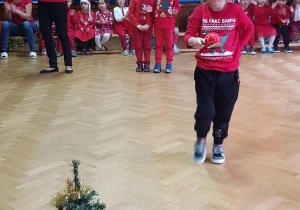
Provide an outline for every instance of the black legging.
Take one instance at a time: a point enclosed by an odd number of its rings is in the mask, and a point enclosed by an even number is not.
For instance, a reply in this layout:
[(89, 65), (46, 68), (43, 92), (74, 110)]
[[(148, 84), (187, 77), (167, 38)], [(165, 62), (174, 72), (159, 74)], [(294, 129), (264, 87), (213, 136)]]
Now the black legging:
[(64, 60), (65, 66), (72, 66), (72, 60), (70, 43), (67, 31), (67, 15), (68, 13), (67, 2), (44, 2), (38, 1), (38, 13), (40, 29), (46, 47), (47, 53), (49, 60), (49, 66), (52, 68), (57, 68), (57, 58), (56, 54), (55, 45), (52, 36), (52, 23), (54, 22), (56, 27), (56, 31), (59, 38), (61, 42), (64, 56)]
[(95, 38), (89, 39), (88, 41), (84, 42), (80, 40), (80, 39), (76, 37), (75, 39), (75, 43), (77, 43), (77, 50), (80, 51), (84, 49), (87, 50), (91, 49), (92, 50), (94, 49), (95, 43)]

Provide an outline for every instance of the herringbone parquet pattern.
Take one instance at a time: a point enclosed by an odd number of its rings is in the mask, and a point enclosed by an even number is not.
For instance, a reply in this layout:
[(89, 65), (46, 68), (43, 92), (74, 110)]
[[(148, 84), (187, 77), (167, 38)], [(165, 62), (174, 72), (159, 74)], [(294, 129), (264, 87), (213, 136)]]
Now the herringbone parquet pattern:
[[(300, 209), (300, 152), (300, 122), (300, 74), (299, 59), (300, 51), (296, 51), (291, 54), (269, 54), (252, 56), (246, 55), (242, 57), (240, 69), (241, 83), (240, 95), (231, 121), (229, 137), (224, 144), (226, 162), (222, 165), (214, 165), (209, 161), (210, 149), (206, 162), (202, 165), (193, 164), (192, 157), (195, 134), (193, 130), (195, 103), (193, 72), (195, 66), (194, 53), (185, 53), (174, 56), (174, 72), (171, 74), (135, 73), (135, 57), (131, 55), (126, 57), (119, 54), (110, 55), (106, 54), (87, 56), (80, 56), (74, 59), (74, 74), (68, 75), (61, 73), (49, 75), (38, 75), (39, 70), (47, 66), (47, 58), (39, 56), (36, 60), (30, 60), (22, 54), (10, 54), (8, 60), (0, 60), (0, 210), (35, 210), (54, 209), (48, 204), (51, 198), (64, 188), (66, 177), (72, 177), (70, 164), (72, 159), (80, 159), (82, 163), (79, 168), (80, 178), (98, 191), (100, 199), (106, 204), (108, 210), (139, 210), (176, 209), (190, 210), (203, 209), (241, 210), (248, 209)], [(211, 149), (212, 138), (210, 133), (208, 145)], [(63, 71), (63, 59), (59, 58), (60, 66)]]

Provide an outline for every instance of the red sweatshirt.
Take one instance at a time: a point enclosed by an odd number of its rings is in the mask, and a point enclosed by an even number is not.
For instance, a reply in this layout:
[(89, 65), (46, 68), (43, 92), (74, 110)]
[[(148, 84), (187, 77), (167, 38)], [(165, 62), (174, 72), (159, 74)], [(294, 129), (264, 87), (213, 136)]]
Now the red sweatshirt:
[(164, 29), (174, 29), (175, 27), (175, 20), (176, 16), (168, 13), (168, 9), (171, 8), (177, 9), (178, 13), (180, 9), (179, 2), (179, 0), (152, 0), (151, 6), (153, 7), (154, 15), (154, 26), (155, 28)]
[(70, 31), (75, 31), (76, 29), (76, 25), (78, 21), (78, 19), (77, 21), (78, 16), (75, 10), (70, 8), (68, 8), (67, 24), (68, 33)]
[(153, 29), (153, 20), (152, 13), (146, 12), (145, 13), (144, 8), (145, 6), (150, 4), (150, 0), (131, 0), (129, 6), (128, 15), (131, 25), (131, 27), (133, 31), (137, 31), (138, 29), (135, 27), (140, 24), (144, 25), (145, 24), (149, 25), (149, 27), (147, 31), (152, 31)]
[(275, 5), (277, 6), (273, 9), (271, 17), (271, 24), (274, 25), (287, 25), (287, 21), (284, 23), (283, 24), (281, 20), (285, 20), (290, 18), (291, 13), (290, 12), (290, 7), (286, 5), (282, 7), (282, 8), (277, 5)]
[(241, 51), (248, 41), (253, 31), (254, 27), (250, 19), (245, 13), (240, 5), (227, 2), (227, 4), (223, 10), (219, 11), (214, 11), (210, 8), (208, 3), (196, 7), (188, 22), (188, 28), (184, 36), (184, 42), (188, 47), (188, 40), (192, 37), (198, 37), (205, 38), (205, 34), (212, 32), (215, 32), (219, 34), (221, 38), (221, 46), (215, 49), (210, 49), (205, 46), (196, 53), (197, 66), (204, 69), (211, 70), (216, 70), (224, 72), (229, 72), (238, 69), (239, 63), (239, 59), (241, 55)]

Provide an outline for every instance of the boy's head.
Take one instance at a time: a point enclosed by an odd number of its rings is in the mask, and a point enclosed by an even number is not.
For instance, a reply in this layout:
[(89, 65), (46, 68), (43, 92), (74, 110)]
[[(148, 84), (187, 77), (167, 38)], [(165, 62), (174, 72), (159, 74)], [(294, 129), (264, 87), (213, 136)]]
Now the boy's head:
[(286, 5), (287, 1), (288, 0), (277, 0), (277, 5), (280, 7), (282, 7)]
[(67, 7), (70, 8), (70, 7), (73, 3), (73, 0), (67, 0)]

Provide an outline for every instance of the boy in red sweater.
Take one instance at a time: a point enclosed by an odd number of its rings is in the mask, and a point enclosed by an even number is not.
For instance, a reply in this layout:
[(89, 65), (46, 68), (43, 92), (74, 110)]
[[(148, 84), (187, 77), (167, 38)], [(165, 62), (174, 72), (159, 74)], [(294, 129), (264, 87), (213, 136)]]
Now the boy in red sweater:
[(195, 145), (194, 160), (198, 163), (204, 163), (206, 156), (206, 137), (213, 120), (213, 132), (214, 142), (211, 159), (213, 163), (224, 163), (225, 159), (224, 152), (222, 148), (223, 140), (227, 137), (229, 123), (234, 106), (238, 96), (239, 88), (239, 76), (238, 67), (242, 49), (246, 44), (250, 37), (253, 31), (253, 25), (251, 21), (247, 16), (240, 5), (227, 2), (224, 0), (208, 0), (208, 3), (196, 7), (188, 22), (188, 28), (184, 36), (184, 42), (188, 48), (195, 47), (200, 49), (195, 56), (197, 61), (197, 65), (194, 73), (196, 96), (197, 94), (197, 109), (195, 115), (195, 129), (197, 133), (197, 139)]
[(178, 13), (180, 9), (179, 2), (178, 0), (152, 0), (152, 5), (154, 12), (154, 28), (156, 44), (155, 45), (155, 59), (156, 63), (154, 68), (153, 73), (161, 73), (161, 64), (162, 54), (164, 42), (165, 42), (166, 59), (167, 63), (166, 66), (165, 73), (172, 73), (173, 49), (173, 36), (175, 25), (175, 18)]
[(271, 18), (271, 25), (275, 27), (277, 32), (277, 35), (274, 41), (274, 52), (279, 53), (278, 45), (279, 41), (280, 35), (282, 35), (284, 44), (285, 50), (287, 53), (291, 53), (292, 51), (289, 46), (290, 37), (289, 36), (288, 26), (287, 23), (290, 17), (290, 8), (287, 4), (286, 6), (287, 0), (278, 0), (272, 4), (272, 8), (273, 10)]

